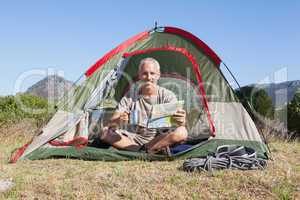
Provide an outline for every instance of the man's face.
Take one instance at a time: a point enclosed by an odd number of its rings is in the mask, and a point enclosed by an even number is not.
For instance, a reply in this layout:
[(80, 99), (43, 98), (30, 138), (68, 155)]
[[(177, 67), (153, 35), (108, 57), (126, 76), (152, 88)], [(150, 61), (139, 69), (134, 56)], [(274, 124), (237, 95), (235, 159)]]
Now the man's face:
[(160, 72), (158, 68), (151, 62), (145, 62), (144, 65), (142, 65), (138, 73), (139, 80), (143, 82), (143, 88), (154, 87), (157, 85), (158, 80), (160, 77)]

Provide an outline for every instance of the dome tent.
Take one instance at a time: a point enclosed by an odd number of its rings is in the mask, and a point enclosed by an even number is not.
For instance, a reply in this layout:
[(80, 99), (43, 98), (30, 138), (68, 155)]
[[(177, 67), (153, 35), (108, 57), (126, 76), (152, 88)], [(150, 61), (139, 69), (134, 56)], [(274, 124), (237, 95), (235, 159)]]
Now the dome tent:
[(215, 151), (218, 146), (226, 144), (232, 144), (243, 145), (255, 149), (260, 157), (266, 158), (268, 151), (252, 119), (225, 78), (220, 68), (221, 60), (216, 53), (197, 37), (186, 31), (173, 27), (160, 27), (139, 34), (129, 39), (106, 54), (87, 70), (84, 74), (85, 79), (80, 85), (76, 85), (57, 105), (57, 112), (39, 134), (28, 143), (19, 149), (11, 158), (11, 162), (27, 159), (42, 159), (57, 156), (94, 160), (125, 160), (138, 159), (161, 160), (167, 158), (162, 155), (151, 155), (140, 152), (133, 152), (108, 148), (96, 148), (88, 145), (89, 140), (93, 139), (93, 132), (97, 132), (105, 123), (118, 102), (126, 92), (130, 92), (136, 80), (138, 63), (145, 57), (155, 58), (160, 63), (161, 71), (160, 85), (173, 91), (179, 100), (184, 100), (184, 107), (187, 112), (188, 143), (193, 144), (191, 148), (173, 155), (170, 159), (178, 159), (203, 156)]

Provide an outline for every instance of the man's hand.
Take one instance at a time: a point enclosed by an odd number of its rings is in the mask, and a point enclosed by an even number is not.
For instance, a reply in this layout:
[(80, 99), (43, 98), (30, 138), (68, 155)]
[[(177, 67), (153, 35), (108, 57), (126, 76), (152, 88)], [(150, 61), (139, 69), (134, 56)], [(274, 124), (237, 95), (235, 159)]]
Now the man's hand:
[(109, 127), (114, 130), (118, 129), (119, 128), (124, 124), (128, 123), (129, 119), (129, 113), (125, 112), (115, 112), (111, 118), (109, 123), (108, 126)]
[(125, 112), (124, 112), (120, 113), (120, 115), (119, 120), (121, 124), (127, 124), (129, 121), (129, 113)]
[(185, 110), (181, 109), (178, 109), (174, 115), (173, 114), (172, 119), (180, 126), (185, 126), (186, 122), (186, 114)]

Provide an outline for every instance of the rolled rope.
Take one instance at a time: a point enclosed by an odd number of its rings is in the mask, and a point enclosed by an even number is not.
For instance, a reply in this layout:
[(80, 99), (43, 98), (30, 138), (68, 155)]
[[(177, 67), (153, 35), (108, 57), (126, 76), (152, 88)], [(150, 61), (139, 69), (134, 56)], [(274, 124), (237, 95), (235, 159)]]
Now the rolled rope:
[(258, 169), (262, 170), (266, 168), (267, 164), (266, 160), (257, 158), (255, 150), (251, 148), (241, 146), (231, 145), (225, 145), (217, 148), (216, 153), (207, 157), (193, 158), (185, 160), (183, 164), (183, 170), (188, 172), (199, 171), (209, 171), (225, 169), (253, 170), (257, 170)]

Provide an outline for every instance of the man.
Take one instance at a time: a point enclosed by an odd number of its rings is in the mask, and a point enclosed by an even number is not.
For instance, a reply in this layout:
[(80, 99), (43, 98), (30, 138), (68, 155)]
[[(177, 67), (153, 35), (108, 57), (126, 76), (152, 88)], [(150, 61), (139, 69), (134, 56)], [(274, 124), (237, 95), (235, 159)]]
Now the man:
[[(157, 104), (168, 103), (177, 101), (175, 94), (171, 91), (157, 85), (158, 80), (160, 77), (160, 67), (158, 62), (152, 58), (146, 58), (140, 61), (138, 73), (139, 85), (137, 94), (131, 94), (128, 96), (123, 97), (118, 105), (116, 110), (112, 117), (108, 126), (104, 128), (101, 134), (100, 139), (110, 144), (116, 148), (134, 151), (137, 151), (143, 148), (150, 153), (154, 153), (159, 151), (168, 146), (185, 141), (187, 137), (187, 130), (185, 126), (186, 120), (186, 112), (182, 109), (178, 109), (172, 117), (174, 121), (178, 124), (178, 127), (167, 130), (162, 133), (155, 129), (146, 128), (146, 124), (150, 114), (152, 105)], [(129, 119), (135, 110), (138, 114), (138, 124), (133, 125), (128, 123)], [(127, 124), (126, 131), (121, 125)]]

